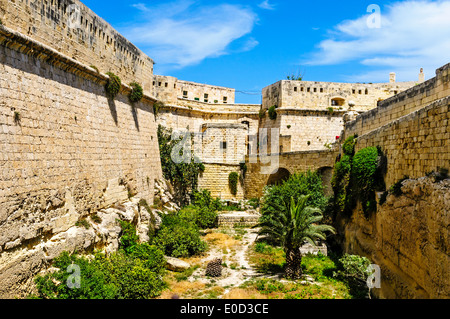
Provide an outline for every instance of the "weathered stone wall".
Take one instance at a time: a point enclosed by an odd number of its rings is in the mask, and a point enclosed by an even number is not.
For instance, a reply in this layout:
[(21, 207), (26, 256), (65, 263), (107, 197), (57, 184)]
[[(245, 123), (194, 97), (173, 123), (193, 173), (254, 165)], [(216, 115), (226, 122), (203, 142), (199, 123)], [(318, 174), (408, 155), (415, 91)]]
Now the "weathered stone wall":
[[(178, 80), (177, 86), (178, 98), (185, 98), (189, 100), (200, 101), (205, 103), (222, 104), (235, 104), (235, 89), (228, 88), (203, 84), (192, 82)], [(183, 94), (187, 92), (187, 95)]]
[[(278, 108), (276, 120), (271, 120), (267, 114), (262, 120), (260, 124), (260, 128), (265, 128), (269, 130), (273, 128), (279, 129), (280, 139), (280, 148), (279, 152), (292, 152), (316, 150), (328, 150), (331, 144), (336, 142), (336, 137), (340, 137), (344, 126), (343, 116), (345, 112), (337, 111), (331, 114), (327, 111), (301, 110)], [(271, 132), (268, 131), (269, 138), (268, 141), (268, 147), (270, 150), (270, 136)]]
[(379, 103), (378, 107), (357, 117), (356, 120), (347, 123), (345, 129), (346, 136), (350, 136), (354, 134), (362, 135), (376, 129), (422, 108), (435, 101), (450, 96), (450, 76), (449, 78), (450, 63), (436, 70), (436, 77), (433, 78), (421, 84), (415, 86), (399, 94)]
[(386, 200), (368, 220), (364, 218), (359, 203), (350, 220), (340, 220), (340, 229), (344, 236), (343, 245), (347, 252), (367, 256), (375, 263), (381, 266), (382, 276), (382, 287), (374, 292), (383, 298), (449, 298), (450, 292), (449, 271), (450, 267), (449, 244), (450, 183), (448, 179), (436, 184), (429, 178), (423, 177), (432, 172), (450, 168), (450, 130), (449, 126), (450, 108), (450, 93), (448, 81), (449, 64), (437, 70), (436, 77), (380, 104), (377, 109), (363, 114), (347, 125), (344, 138), (354, 134), (359, 134), (356, 146), (356, 151), (369, 147), (379, 146), (387, 158), (387, 171), (384, 179), (387, 189), (405, 176), (415, 179), (404, 182), (402, 187), (403, 195), (399, 197), (389, 195)]
[[(91, 231), (80, 232), (74, 227), (76, 222), (116, 203), (126, 201), (130, 193), (151, 203), (153, 199), (154, 181), (162, 177), (157, 139), (155, 118), (152, 109), (153, 100), (148, 96), (132, 106), (128, 99), (129, 87), (124, 86), (121, 93), (113, 100), (107, 99), (105, 93), (106, 76), (31, 39), (0, 26), (0, 144), (2, 148), (0, 155), (0, 247), (1, 260), (0, 279), (0, 296), (12, 297), (11, 292), (20, 289), (20, 285), (43, 266), (45, 260), (54, 258), (43, 250), (52, 241), (52, 249), (59, 251), (56, 242), (69, 249), (81, 249), (89, 247), (93, 244)], [(27, 251), (34, 251), (31, 258)]]
[(231, 88), (228, 88), (180, 80), (176, 78), (168, 76), (154, 75), (153, 78), (153, 87), (152, 94), (157, 97), (166, 104), (173, 105), (187, 105), (185, 104), (201, 105), (206, 108), (208, 108), (208, 104), (216, 104), (220, 106), (235, 103), (235, 90)]
[(416, 180), (404, 180), (402, 189), (403, 195), (397, 197), (389, 195), (385, 203), (378, 206), (378, 211), (367, 220), (359, 207), (349, 221), (340, 221), (340, 230), (344, 237), (344, 247), (347, 252), (367, 256), (375, 264), (381, 266), (381, 289), (372, 289), (375, 294), (382, 298), (400, 298), (404, 299), (421, 298), (450, 298), (450, 240), (449, 236), (450, 222), (450, 179), (436, 183), (429, 178), (424, 177)]
[[(176, 130), (186, 130), (188, 127), (190, 132), (195, 133), (201, 132), (202, 126), (208, 123), (241, 124), (248, 122), (249, 130), (250, 134), (257, 135), (259, 123), (258, 113), (249, 111), (234, 111), (226, 109), (220, 111), (212, 109), (203, 109), (195, 107), (171, 106), (166, 106), (157, 113), (157, 123), (169, 128)], [(227, 105), (231, 107), (235, 105)]]
[[(246, 161), (248, 168), (244, 184), (245, 194), (245, 199), (260, 198), (263, 194), (263, 190), (272, 175), (277, 173), (276, 171), (266, 168), (270, 167), (269, 160), (273, 164), (278, 163), (279, 169), (287, 169), (291, 175), (292, 174), (309, 170), (315, 171), (321, 169), (334, 167), (334, 165), (338, 151), (334, 149), (330, 150), (322, 151), (311, 151), (297, 152), (278, 154), (273, 154), (266, 159), (259, 157), (253, 156), (247, 157)], [(261, 158), (264, 161), (261, 164)]]
[(419, 178), (439, 168), (450, 168), (450, 128), (449, 124), (450, 116), (450, 97), (446, 97), (410, 114), (381, 127), (366, 134), (359, 136), (356, 146), (356, 151), (369, 146), (380, 146), (387, 158), (387, 172), (385, 178), (385, 182), (388, 187), (406, 175), (412, 178)]
[[(80, 1), (76, 0), (61, 0), (57, 1), (43, 0), (0, 0), (0, 18), (5, 26), (17, 31), (53, 48), (63, 54), (88, 66), (95, 66), (103, 73), (111, 71), (118, 75), (124, 83), (128, 84), (134, 81), (140, 82), (145, 92), (150, 93), (151, 91), (153, 68), (154, 61), (151, 59), (115, 30), (104, 20), (98, 16)], [(71, 11), (71, 8), (78, 8), (79, 11)]]
[[(325, 110), (331, 107), (337, 110), (341, 109), (348, 110), (350, 106), (349, 102), (354, 102), (353, 109), (360, 111), (367, 111), (377, 106), (377, 101), (386, 99), (411, 87), (419, 82), (404, 82), (365, 84), (357, 83), (312, 82), (310, 81), (292, 81), (282, 80), (263, 89), (263, 108), (267, 109), (273, 105), (276, 105), (281, 108), (291, 108), (315, 110)], [(332, 100), (336, 99), (338, 105), (333, 105)]]
[(213, 198), (219, 198), (225, 200), (240, 200), (244, 199), (244, 192), (242, 183), (239, 181), (237, 186), (237, 195), (232, 195), (229, 184), (229, 173), (235, 172), (239, 174), (241, 173), (239, 165), (233, 165), (217, 163), (211, 163), (209, 164), (205, 164), (205, 171), (199, 175), (199, 188), (209, 190)]

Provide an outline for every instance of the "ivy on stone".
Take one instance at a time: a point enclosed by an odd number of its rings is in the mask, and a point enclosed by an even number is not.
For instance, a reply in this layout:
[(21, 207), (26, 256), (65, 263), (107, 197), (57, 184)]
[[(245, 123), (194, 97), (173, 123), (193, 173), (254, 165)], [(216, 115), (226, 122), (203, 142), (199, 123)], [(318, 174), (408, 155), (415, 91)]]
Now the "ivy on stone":
[(239, 174), (236, 172), (231, 172), (229, 175), (229, 184), (230, 190), (233, 195), (236, 195), (237, 193), (237, 189), (239, 177)]
[[(190, 154), (184, 154), (184, 148), (182, 146), (188, 146), (183, 144), (188, 142), (182, 138), (176, 139), (172, 139), (172, 130), (159, 125), (158, 128), (158, 138), (163, 175), (166, 180), (170, 181), (175, 191), (175, 200), (179, 206), (184, 206), (190, 203), (190, 196), (198, 187), (198, 180), (199, 174), (205, 170), (205, 165), (195, 158), (194, 152), (191, 150)], [(180, 148), (180, 156), (186, 157), (184, 162), (179, 163), (175, 163), (172, 158), (173, 152)]]

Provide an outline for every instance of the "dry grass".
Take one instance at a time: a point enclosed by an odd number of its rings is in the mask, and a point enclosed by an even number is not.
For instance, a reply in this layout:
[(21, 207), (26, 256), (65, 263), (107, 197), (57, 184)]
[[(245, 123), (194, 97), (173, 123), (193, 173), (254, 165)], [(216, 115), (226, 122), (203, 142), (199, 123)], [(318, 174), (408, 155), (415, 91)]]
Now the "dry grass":
[(198, 291), (205, 289), (206, 284), (199, 282), (192, 282), (186, 281), (178, 282), (173, 278), (167, 278), (167, 283), (170, 288), (166, 289), (158, 299), (171, 299), (173, 295), (177, 295), (181, 298), (188, 298), (198, 293)]
[(218, 233), (214, 232), (214, 233), (207, 234), (204, 239), (209, 244), (213, 245), (223, 250), (225, 249), (230, 250), (241, 243), (240, 241), (233, 238), (229, 235), (224, 233)]

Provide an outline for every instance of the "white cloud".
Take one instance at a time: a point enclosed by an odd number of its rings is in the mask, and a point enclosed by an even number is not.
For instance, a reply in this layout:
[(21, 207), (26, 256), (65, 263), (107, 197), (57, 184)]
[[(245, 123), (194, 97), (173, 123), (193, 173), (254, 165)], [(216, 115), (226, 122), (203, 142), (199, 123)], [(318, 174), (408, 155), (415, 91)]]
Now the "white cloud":
[[(136, 4), (132, 6), (142, 11), (142, 22), (134, 24), (120, 30), (125, 36), (142, 49), (159, 64), (168, 65), (178, 68), (196, 64), (207, 58), (220, 56), (229, 53), (228, 47), (233, 42), (250, 34), (258, 18), (251, 9), (242, 6), (226, 4), (212, 5), (202, 5), (197, 1), (180, 0), (149, 8), (142, 4)], [(251, 38), (243, 42), (243, 46), (238, 50), (233, 50), (234, 52), (239, 51), (250, 50), (257, 45), (257, 41)]]
[(415, 80), (421, 66), (432, 76), (436, 68), (450, 62), (450, 7), (450, 1), (403, 1), (382, 8), (381, 28), (369, 28), (367, 24), (368, 14), (357, 19), (344, 21), (328, 32), (328, 38), (318, 45), (319, 51), (314, 53), (306, 63), (312, 65), (333, 65), (348, 62), (356, 62), (369, 67), (376, 67), (379, 71), (356, 76), (352, 78), (361, 80), (362, 76), (375, 76), (377, 80), (382, 77), (386, 79), (387, 74), (392, 71), (402, 74), (400, 78)]
[(264, 0), (263, 2), (258, 5), (258, 7), (263, 9), (270, 10), (274, 10), (275, 8), (275, 6), (269, 3), (269, 0)]

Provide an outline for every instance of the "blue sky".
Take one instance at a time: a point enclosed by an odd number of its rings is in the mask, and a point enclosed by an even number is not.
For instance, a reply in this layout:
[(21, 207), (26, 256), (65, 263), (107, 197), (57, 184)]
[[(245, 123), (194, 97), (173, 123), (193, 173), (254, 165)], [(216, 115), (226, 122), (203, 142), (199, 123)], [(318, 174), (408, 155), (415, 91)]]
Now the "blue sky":
[[(235, 88), (237, 103), (261, 103), (261, 88), (287, 77), (287, 75), (301, 72), (307, 81), (351, 82), (388, 82), (390, 72), (396, 72), (398, 81), (416, 81), (420, 68), (424, 68), (427, 79), (433, 77), (436, 69), (450, 61), (450, 1), (360, 1), (253, 0), (249, 1), (237, 0), (210, 1), (194, 0), (142, 0), (120, 1), (81, 0), (89, 7), (156, 61), (155, 74), (169, 75), (185, 80)], [(380, 21), (373, 14), (370, 4), (376, 4), (380, 9)]]

